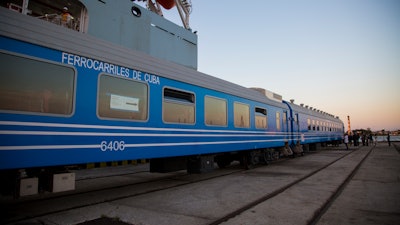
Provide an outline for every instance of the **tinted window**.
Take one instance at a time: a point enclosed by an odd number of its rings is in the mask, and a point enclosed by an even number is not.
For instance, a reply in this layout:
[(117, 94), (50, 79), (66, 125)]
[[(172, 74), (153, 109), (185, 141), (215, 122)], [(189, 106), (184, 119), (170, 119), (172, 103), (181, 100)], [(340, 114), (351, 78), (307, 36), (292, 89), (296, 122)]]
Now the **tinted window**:
[(227, 105), (226, 100), (207, 96), (205, 98), (205, 123), (208, 125), (222, 126), (226, 126), (227, 124)]
[(250, 110), (248, 105), (240, 103), (234, 103), (234, 123), (235, 127), (250, 127)]
[(255, 124), (256, 128), (263, 129), (263, 128), (267, 128), (268, 124), (267, 123), (267, 110), (263, 108), (256, 107), (255, 110)]
[(281, 130), (280, 117), (280, 113), (278, 112), (276, 112), (276, 124), (277, 130)]
[(74, 69), (65, 66), (7, 54), (0, 52), (0, 64), (2, 69), (2, 73), (0, 77), (0, 109), (17, 111), (69, 115), (73, 113), (73, 106), (75, 78), (75, 73)]
[(98, 102), (98, 114), (100, 117), (135, 120), (147, 120), (148, 116), (148, 88), (147, 84), (135, 81), (107, 75), (101, 75), (99, 83)]
[(163, 118), (164, 122), (194, 124), (195, 120), (195, 97), (193, 93), (168, 88), (164, 88), (163, 95)]

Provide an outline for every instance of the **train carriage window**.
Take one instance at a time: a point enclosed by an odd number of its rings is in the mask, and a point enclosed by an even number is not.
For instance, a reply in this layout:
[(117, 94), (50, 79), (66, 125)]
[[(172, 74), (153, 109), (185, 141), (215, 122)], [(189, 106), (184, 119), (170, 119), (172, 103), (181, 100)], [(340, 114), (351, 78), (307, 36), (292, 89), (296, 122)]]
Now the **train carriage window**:
[(261, 129), (266, 129), (268, 127), (267, 120), (267, 110), (264, 108), (255, 107), (255, 124), (256, 128)]
[(307, 122), (308, 126), (308, 130), (311, 130), (311, 121), (308, 117)]
[(315, 121), (316, 120), (312, 120), (312, 130), (316, 131), (314, 130), (316, 130)]
[(288, 123), (287, 125), (287, 123), (288, 119), (287, 121), (287, 111), (284, 111), (282, 115), (283, 124), (282, 122), (285, 131), (286, 131)]
[(164, 122), (174, 123), (195, 124), (195, 94), (179, 90), (167, 88), (164, 88), (163, 101), (163, 118)]
[(249, 105), (248, 105), (241, 103), (235, 102), (234, 105), (234, 126), (237, 127), (242, 127), (246, 128), (250, 127), (250, 110)]
[(214, 98), (215, 97), (206, 96), (205, 99), (205, 121), (206, 125), (221, 126), (226, 126), (227, 124), (227, 104), (226, 100), (222, 99)]
[(134, 120), (147, 120), (148, 116), (148, 88), (147, 84), (140, 82), (112, 76), (104, 74), (100, 76), (99, 80), (98, 103), (98, 114), (100, 117), (121, 119)]
[(280, 116), (280, 112), (276, 112), (276, 126), (277, 130), (281, 130)]
[(8, 54), (4, 53), (0, 53), (0, 64), (3, 71), (0, 77), (0, 110), (8, 110), (39, 113), (66, 115), (71, 115), (73, 112), (73, 106), (75, 83), (75, 69), (61, 65), (37, 60)]

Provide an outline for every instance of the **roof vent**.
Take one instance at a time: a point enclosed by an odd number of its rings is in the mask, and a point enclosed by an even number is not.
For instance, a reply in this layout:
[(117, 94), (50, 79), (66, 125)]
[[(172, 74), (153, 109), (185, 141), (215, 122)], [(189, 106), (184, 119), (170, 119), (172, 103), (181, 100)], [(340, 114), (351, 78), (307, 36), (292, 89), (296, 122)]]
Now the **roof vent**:
[(290, 102), (293, 104), (295, 100), (294, 99), (290, 99)]
[(282, 96), (273, 92), (267, 90), (262, 88), (252, 87), (249, 89), (255, 90), (261, 93), (266, 96), (266, 97), (270, 99), (278, 102), (282, 102)]
[(302, 103), (299, 105), (302, 107), (304, 107), (304, 104)]

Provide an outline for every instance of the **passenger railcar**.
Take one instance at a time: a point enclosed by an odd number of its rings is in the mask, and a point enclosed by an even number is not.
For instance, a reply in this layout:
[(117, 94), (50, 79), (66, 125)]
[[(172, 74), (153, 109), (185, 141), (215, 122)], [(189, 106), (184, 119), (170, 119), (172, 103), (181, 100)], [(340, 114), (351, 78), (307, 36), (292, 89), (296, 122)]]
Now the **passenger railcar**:
[[(132, 24), (140, 22), (137, 14), (155, 19), (149, 25), (153, 30), (162, 25), (154, 23), (162, 18), (129, 1), (71, 1), (80, 19), (78, 24), (68, 27), (50, 23), (43, 11), (61, 9), (65, 1), (31, 0), (27, 8), (12, 10), (0, 6), (0, 62), (1, 66), (0, 91), (0, 170), (4, 172), (22, 169), (26, 170), (97, 162), (142, 159), (152, 159), (153, 171), (168, 171), (168, 162), (176, 163), (203, 156), (216, 159), (221, 166), (229, 164), (234, 154), (253, 163), (261, 150), (281, 147), (286, 143), (293, 144), (299, 141), (304, 145), (342, 140), (343, 122), (330, 115), (275, 98), (270, 98), (256, 90), (243, 87), (196, 71), (197, 65), (190, 60), (176, 56), (168, 61), (168, 53), (145, 49), (133, 41), (138, 34), (127, 31)], [(177, 31), (163, 35), (174, 35), (173, 42), (180, 41), (183, 54), (193, 54), (192, 48), (197, 39), (190, 30), (167, 23), (166, 27)], [(106, 12), (110, 15), (120, 15), (120, 28), (110, 35), (104, 28), (115, 24), (104, 23), (106, 18), (100, 12)], [(154, 31), (153, 35), (159, 35), (165, 28)], [(20, 12), (30, 11), (31, 17)]]
[(310, 107), (303, 104), (298, 105), (294, 104), (294, 100), (289, 102), (283, 101), (290, 109), (290, 113), (289, 117), (292, 118), (290, 122), (291, 131), (292, 137), (293, 142), (300, 140), (302, 144), (307, 145), (307, 144), (322, 143), (338, 144), (342, 139), (344, 128), (343, 122), (339, 118), (315, 108)]

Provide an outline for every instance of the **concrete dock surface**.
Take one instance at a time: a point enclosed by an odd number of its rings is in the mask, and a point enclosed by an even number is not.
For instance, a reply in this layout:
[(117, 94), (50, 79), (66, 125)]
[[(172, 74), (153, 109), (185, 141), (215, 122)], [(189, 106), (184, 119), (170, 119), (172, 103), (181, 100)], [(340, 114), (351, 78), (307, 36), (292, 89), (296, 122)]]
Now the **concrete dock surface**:
[[(347, 166), (355, 164), (358, 159), (353, 162), (349, 161), (337, 166), (330, 172), (324, 170), (323, 174), (287, 190), (283, 195), (277, 196), (265, 203), (262, 203), (222, 224), (231, 225), (262, 225), (266, 224), (283, 225), (299, 224), (306, 225), (314, 224), (325, 225), (400, 225), (400, 143), (395, 146), (390, 147), (385, 143), (380, 143), (375, 146), (360, 146), (360, 151), (366, 151), (372, 148), (372, 152), (347, 184), (338, 195), (338, 196), (323, 214), (317, 221), (312, 221), (314, 215), (324, 203), (328, 201), (329, 197), (336, 188), (339, 182), (333, 181), (336, 179), (343, 179), (347, 172)], [(338, 174), (339, 170), (343, 170), (343, 178)]]
[(390, 147), (385, 142), (377, 145), (356, 174), (343, 191), (319, 221), (318, 224), (331, 225), (345, 224), (364, 225), (396, 225), (400, 225), (400, 143), (396, 143)]

